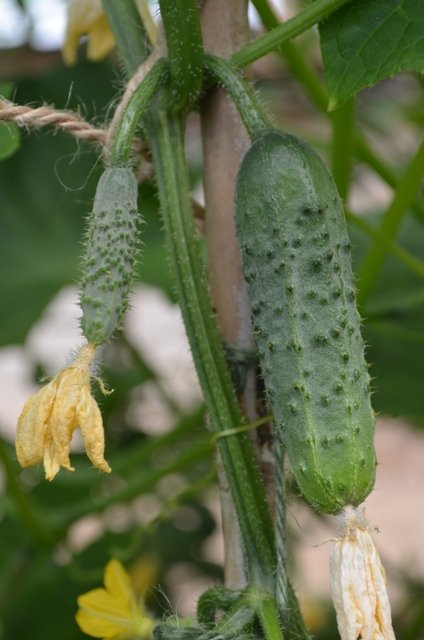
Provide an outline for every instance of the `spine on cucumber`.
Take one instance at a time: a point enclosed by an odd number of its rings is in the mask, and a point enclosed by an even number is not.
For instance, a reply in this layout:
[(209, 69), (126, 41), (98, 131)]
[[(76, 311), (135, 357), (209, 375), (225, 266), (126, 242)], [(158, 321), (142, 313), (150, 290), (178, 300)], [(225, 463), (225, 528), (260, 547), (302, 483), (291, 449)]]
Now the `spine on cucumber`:
[(132, 171), (127, 168), (109, 168), (104, 171), (97, 186), (93, 209), (89, 217), (84, 264), (84, 273), (81, 289), (80, 301), (83, 314), (81, 321), (82, 330), (89, 343), (97, 345), (108, 341), (116, 330), (120, 328), (128, 305), (128, 301), (139, 242), (138, 238), (137, 183)]
[(272, 129), (257, 138), (243, 160), (239, 173), (236, 194), (237, 231), (241, 247), (244, 272), (252, 303), (252, 318), (269, 404), (273, 412), (278, 436), (287, 452), (293, 474), (304, 496), (317, 510), (335, 514), (346, 504), (359, 505), (373, 488), (376, 462), (374, 448), (374, 416), (370, 401), (370, 382), (364, 355), (364, 346), (360, 331), (360, 318), (356, 306), (349, 240), (342, 205), (332, 178), (319, 157), (310, 147), (296, 137)]

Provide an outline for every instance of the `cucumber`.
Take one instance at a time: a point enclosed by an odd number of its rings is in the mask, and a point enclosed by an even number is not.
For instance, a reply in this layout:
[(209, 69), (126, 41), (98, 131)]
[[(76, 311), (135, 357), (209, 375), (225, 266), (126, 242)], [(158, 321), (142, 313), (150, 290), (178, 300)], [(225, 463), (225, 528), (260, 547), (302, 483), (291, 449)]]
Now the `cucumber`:
[(374, 448), (374, 416), (370, 401), (370, 381), (364, 356), (364, 345), (360, 330), (360, 320), (355, 301), (355, 287), (351, 264), (350, 244), (342, 205), (332, 178), (319, 157), (310, 147), (295, 137), (276, 130), (268, 130), (256, 139), (242, 162), (236, 189), (236, 225), (241, 248), (244, 274), (251, 300), (252, 319), (268, 401), (275, 420), (277, 435), (287, 452), (292, 472), (302, 493), (315, 509), (335, 514), (346, 504), (359, 505), (373, 488), (376, 462)]
[(85, 257), (83, 263), (83, 280), (81, 286), (80, 304), (83, 312), (81, 322), (82, 331), (90, 344), (98, 345), (108, 341), (116, 330), (121, 328), (122, 320), (128, 306), (128, 301), (139, 242), (138, 236), (137, 185), (135, 177), (130, 169), (113, 167), (105, 170), (98, 183), (92, 212), (89, 218)]

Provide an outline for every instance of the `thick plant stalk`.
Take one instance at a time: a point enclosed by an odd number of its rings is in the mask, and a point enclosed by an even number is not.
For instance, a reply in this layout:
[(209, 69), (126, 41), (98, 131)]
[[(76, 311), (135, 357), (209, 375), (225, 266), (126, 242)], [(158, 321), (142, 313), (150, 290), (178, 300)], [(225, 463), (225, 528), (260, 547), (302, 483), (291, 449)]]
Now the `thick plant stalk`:
[[(242, 415), (232, 387), (207, 294), (202, 262), (196, 236), (189, 197), (188, 180), (183, 149), (182, 125), (180, 121), (159, 109), (155, 115), (145, 121), (151, 143), (157, 178), (168, 251), (172, 269), (175, 274), (179, 300), (195, 364), (214, 431), (219, 432), (238, 425), (242, 422)], [(265, 496), (250, 444), (245, 434), (219, 438), (219, 447), (242, 533), (244, 557), (251, 581), (258, 586), (271, 588), (275, 563), (273, 533), (268, 529), (271, 523)]]
[[(249, 145), (249, 139), (234, 106), (224, 91), (218, 89), (209, 93), (203, 107), (201, 118), (204, 159), (204, 181), (206, 208), (206, 237), (208, 257), (210, 292), (221, 335), (226, 342), (242, 349), (251, 349), (253, 342), (249, 317), (249, 304), (241, 268), (239, 248), (235, 233), (234, 218), (234, 198), (235, 182), (239, 164)], [(205, 51), (225, 57), (247, 43), (249, 35), (247, 19), (247, 0), (204, 0), (201, 9), (201, 18)], [(229, 588), (239, 588), (245, 581), (237, 520), (226, 482), (225, 474), (220, 470), (221, 500), (225, 550), (225, 582)], [(250, 398), (244, 406), (251, 419), (255, 419), (254, 374), (251, 370), (247, 377)]]
[(202, 82), (202, 75), (203, 54), (201, 28), (196, 0), (158, 0), (166, 39), (170, 72), (170, 79), (171, 107), (174, 112), (188, 112), (200, 93)]

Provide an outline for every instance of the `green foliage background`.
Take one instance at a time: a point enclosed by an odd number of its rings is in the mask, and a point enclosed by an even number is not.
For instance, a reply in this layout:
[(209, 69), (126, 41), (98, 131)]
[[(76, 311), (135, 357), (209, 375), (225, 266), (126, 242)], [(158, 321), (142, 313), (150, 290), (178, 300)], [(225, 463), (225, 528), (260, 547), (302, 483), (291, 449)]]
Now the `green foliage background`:
[[(216, 526), (212, 515), (204, 503), (202, 489), (214, 482), (213, 453), (202, 407), (187, 415), (168, 398), (175, 417), (175, 429), (166, 436), (153, 438), (133, 433), (125, 412), (132, 387), (148, 381), (159, 385), (154, 372), (123, 337), (117, 339), (110, 354), (105, 356), (104, 377), (116, 393), (101, 402), (108, 436), (108, 456), (116, 473), (106, 480), (92, 471), (84, 455), (75, 455), (76, 475), (60, 474), (53, 484), (46, 484), (40, 469), (19, 470), (11, 443), (1, 440), (0, 453), (6, 488), (0, 498), (0, 639), (11, 640), (18, 638), (74, 640), (84, 637), (73, 620), (77, 595), (100, 584), (105, 563), (111, 555), (129, 563), (141, 555), (152, 555), (158, 564), (158, 582), (166, 593), (168, 572), (179, 563), (185, 563), (212, 582), (222, 580), (222, 568), (203, 560), (200, 547)], [(25, 343), (26, 334), (61, 287), (78, 282), (78, 267), (84, 223), (101, 169), (97, 149), (62, 134), (43, 131), (31, 133), (0, 123), (0, 339), (0, 346)], [(365, 162), (363, 148), (349, 141), (348, 132), (354, 126), (345, 104), (358, 91), (404, 69), (422, 72), (424, 55), (419, 37), (424, 6), (419, 1), (368, 3), (364, 0), (342, 8), (321, 26), (322, 51), (331, 105), (340, 108), (331, 115), (322, 113), (323, 86), (315, 91), (304, 71), (296, 71), (292, 49), (284, 50), (269, 79), (260, 79), (257, 86), (274, 111), (278, 124), (309, 140), (330, 161), (341, 150), (350, 169)], [(424, 422), (424, 275), (392, 254), (386, 256), (374, 288), (361, 309), (375, 389), (374, 407), (380, 413), (410, 418), (419, 428)], [(76, 110), (83, 104), (87, 120), (104, 122), (120, 87), (118, 68), (113, 59), (96, 65), (83, 61), (70, 70), (59, 63), (45, 73), (20, 77), (0, 88), (21, 104), (46, 102)], [(364, 137), (385, 139), (391, 155), (386, 171), (395, 187), (404, 174), (406, 165), (390, 142), (394, 131), (408, 127), (422, 137), (423, 84), (421, 76), (409, 74), (406, 94), (387, 103), (384, 84), (358, 98), (356, 128)], [(69, 528), (88, 514), (104, 515), (114, 505), (129, 505), (139, 496), (156, 492), (159, 480), (176, 472), (184, 476), (187, 490), (172, 508), (167, 504), (154, 527), (129, 524), (120, 532), (107, 531), (81, 552), (73, 552), (66, 541)], [(139, 188), (145, 222), (143, 229), (144, 250), (137, 274), (138, 280), (158, 286), (173, 300), (172, 279), (166, 264), (155, 186), (147, 182)], [(399, 230), (389, 241), (407, 250), (422, 266), (424, 262), (422, 184), (399, 218)], [(419, 638), (423, 630), (422, 584), (407, 580), (412, 600), (404, 620), (398, 622), (407, 639)], [(355, 267), (360, 274), (364, 257), (374, 240), (357, 225), (350, 223)], [(299, 44), (299, 51), (310, 67), (321, 68), (316, 36), (309, 31)], [(150, 604), (159, 615), (171, 608), (161, 590), (153, 591)], [(365, 220), (375, 229), (380, 228), (385, 212), (370, 210)], [(189, 506), (193, 524), (182, 528), (176, 513)], [(341, 141), (335, 137), (337, 112), (347, 131)], [(289, 101), (299, 101), (304, 119), (295, 118)], [(384, 29), (373, 29), (382, 10), (387, 17)], [(335, 638), (333, 618), (321, 637)], [(254, 2), (266, 25), (266, 2)], [(388, 51), (392, 31), (403, 36), (395, 39), (396, 53)], [(128, 365), (117, 371), (118, 353), (124, 354)], [(198, 176), (199, 166), (192, 166), (193, 175)]]

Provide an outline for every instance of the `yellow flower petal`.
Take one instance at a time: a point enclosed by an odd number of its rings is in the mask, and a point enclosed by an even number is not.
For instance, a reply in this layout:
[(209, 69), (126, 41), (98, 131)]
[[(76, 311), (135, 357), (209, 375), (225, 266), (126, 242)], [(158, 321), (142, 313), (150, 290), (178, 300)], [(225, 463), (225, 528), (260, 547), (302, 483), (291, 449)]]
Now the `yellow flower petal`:
[(158, 573), (159, 565), (158, 560), (151, 556), (144, 556), (139, 558), (131, 564), (130, 571), (131, 585), (137, 597), (144, 596), (151, 585), (156, 583), (158, 579)]
[(375, 546), (367, 529), (365, 517), (362, 510), (346, 506), (342, 515), (344, 522), (344, 531), (342, 537), (338, 539), (331, 550), (330, 563), (331, 593), (336, 612), (339, 631), (342, 640), (357, 640), (360, 636), (361, 640), (395, 640), (391, 619), (391, 612), (386, 587), (385, 573)]
[(56, 376), (55, 381), (57, 389), (56, 394), (56, 399), (53, 405), (50, 417), (49, 423), (52, 439), (51, 444), (52, 458), (62, 467), (72, 470), (69, 458), (69, 450), (72, 437), (74, 431), (77, 427), (76, 416), (76, 405), (78, 402), (79, 396), (84, 385), (88, 386), (90, 379), (89, 374), (73, 367), (63, 370)]
[(27, 401), (18, 420), (16, 442), (16, 450), (18, 461), (22, 467), (30, 466), (42, 462), (45, 439), (45, 426), (51, 411), (51, 407), (55, 397), (56, 391), (55, 385), (50, 382)]
[(78, 605), (80, 608), (76, 615), (77, 622), (84, 632), (95, 637), (106, 638), (110, 638), (131, 631), (133, 624), (133, 615), (124, 604), (118, 602), (104, 589), (96, 589), (83, 595), (78, 598)]
[(95, 466), (106, 472), (112, 471), (104, 458), (104, 433), (100, 411), (90, 392), (90, 369), (95, 353), (95, 346), (88, 344), (81, 349), (73, 364), (61, 371), (52, 381), (33, 396), (25, 405), (18, 422), (16, 448), (18, 460), (23, 467), (44, 462), (46, 478), (52, 480), (61, 467), (74, 471), (70, 464), (69, 453), (73, 432), (80, 427), (89, 457)]
[(92, 26), (89, 33), (89, 39), (87, 49), (87, 58), (92, 61), (98, 61), (105, 57), (111, 52), (115, 45), (114, 37), (109, 27), (106, 17), (102, 14)]
[(112, 596), (115, 600), (126, 604), (127, 607), (136, 608), (136, 603), (132, 588), (130, 577), (120, 562), (112, 558), (106, 566), (104, 577), (104, 584), (106, 589)]
[(78, 597), (79, 610), (76, 615), (77, 622), (84, 632), (96, 638), (123, 639), (135, 636), (142, 638), (150, 638), (154, 623), (152, 619), (146, 615), (143, 609), (137, 606), (134, 593), (131, 587), (130, 579), (122, 564), (115, 560), (111, 560), (106, 567), (104, 578), (105, 589), (95, 589)]
[(89, 39), (88, 43), (87, 54), (89, 58), (94, 61), (100, 59), (108, 54), (114, 45), (114, 40), (106, 19), (103, 12), (100, 0), (70, 0), (68, 6), (68, 19), (64, 47), (63, 45), (62, 53), (65, 63), (70, 65), (76, 63), (79, 42), (81, 37), (87, 35)]
[(88, 385), (81, 389), (79, 400), (76, 409), (76, 419), (77, 423), (80, 428), (88, 456), (94, 466), (107, 473), (111, 471), (110, 467), (104, 459), (103, 455), (105, 446), (103, 425), (100, 411), (98, 405), (91, 395)]

